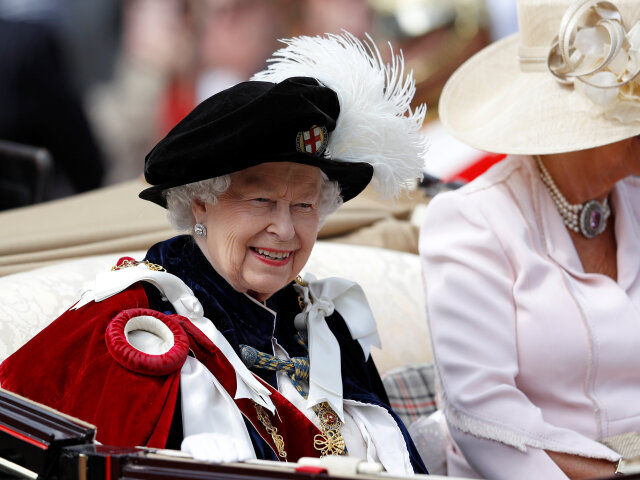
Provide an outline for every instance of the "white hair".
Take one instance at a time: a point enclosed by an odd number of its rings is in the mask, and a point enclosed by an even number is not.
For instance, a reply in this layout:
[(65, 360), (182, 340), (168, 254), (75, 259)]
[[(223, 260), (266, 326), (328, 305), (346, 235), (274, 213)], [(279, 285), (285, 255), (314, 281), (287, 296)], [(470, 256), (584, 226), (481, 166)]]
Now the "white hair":
[[(231, 175), (224, 175), (209, 179), (171, 188), (165, 194), (169, 220), (173, 228), (180, 231), (192, 231), (196, 221), (192, 209), (193, 201), (215, 204), (219, 195), (223, 194), (229, 187), (231, 183)], [(343, 203), (338, 182), (330, 180), (321, 170), (322, 184), (318, 207), (319, 222), (318, 229), (322, 227), (328, 215), (336, 211)]]
[(196, 222), (192, 209), (192, 205), (194, 201), (215, 204), (218, 196), (225, 192), (229, 187), (231, 183), (231, 178), (229, 174), (209, 179), (191, 183), (171, 188), (165, 194), (169, 220), (174, 229), (181, 231), (188, 230), (192, 230)]
[(343, 199), (341, 196), (341, 190), (338, 182), (330, 180), (325, 173), (321, 171), (322, 181), (320, 199), (319, 197), (318, 210), (319, 218), (318, 231), (323, 226), (326, 219), (329, 215), (337, 210), (343, 203)]

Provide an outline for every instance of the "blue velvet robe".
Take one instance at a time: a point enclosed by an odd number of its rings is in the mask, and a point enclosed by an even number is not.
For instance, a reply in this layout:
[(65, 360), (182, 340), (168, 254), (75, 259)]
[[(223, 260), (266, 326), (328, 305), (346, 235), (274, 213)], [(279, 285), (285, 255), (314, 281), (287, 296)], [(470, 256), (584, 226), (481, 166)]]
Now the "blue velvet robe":
[[(278, 313), (275, 321), (270, 313), (235, 290), (215, 271), (190, 235), (181, 235), (155, 245), (147, 252), (145, 260), (161, 265), (169, 272), (179, 277), (190, 287), (203, 306), (205, 316), (210, 319), (238, 353), (240, 344), (247, 344), (263, 352), (273, 354), (272, 337), (292, 356), (306, 356), (307, 352), (295, 340), (294, 316), (300, 312), (297, 293), (291, 283), (266, 300), (267, 307)], [(414, 471), (418, 473), (426, 473), (425, 467), (402, 421), (391, 409), (379, 375), (372, 359), (364, 360), (364, 354), (358, 342), (353, 339), (343, 319), (337, 311), (326, 319), (340, 346), (343, 389), (344, 398), (380, 406), (388, 410), (397, 423), (405, 439)], [(246, 422), (257, 457), (262, 459), (277, 460), (276, 455), (253, 428), (250, 423)], [(151, 308), (168, 313), (174, 313), (170, 303), (161, 300), (158, 290), (152, 287), (145, 287)], [(179, 442), (182, 437), (179, 408), (175, 408), (178, 414), (174, 415), (174, 423), (168, 446), (179, 448)], [(276, 373), (256, 368), (255, 373), (277, 389)]]

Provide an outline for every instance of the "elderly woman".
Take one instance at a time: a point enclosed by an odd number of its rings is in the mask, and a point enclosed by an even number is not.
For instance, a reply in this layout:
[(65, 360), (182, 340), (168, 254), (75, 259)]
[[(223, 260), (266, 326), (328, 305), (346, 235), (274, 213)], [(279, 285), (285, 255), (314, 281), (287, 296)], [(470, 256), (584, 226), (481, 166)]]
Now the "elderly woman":
[(439, 377), (440, 399), (453, 441), (448, 450), (449, 474), (497, 479), (546, 479), (604, 477), (625, 469), (625, 458), (640, 454), (637, 441), (640, 423), (640, 358), (637, 351), (640, 328), (640, 180), (633, 175), (640, 175), (640, 88), (640, 2), (633, 0), (596, 1), (518, 0), (520, 33), (491, 45), (464, 64), (446, 84), (439, 110), (444, 125), (456, 136), (476, 148), (512, 154), (466, 187), (436, 197), (430, 204), (422, 227), (420, 245), (432, 339)]
[(118, 445), (182, 448), (197, 458), (224, 461), (252, 458), (292, 461), (304, 456), (347, 455), (381, 463), (387, 471), (404, 475), (425, 470), (403, 425), (390, 407), (368, 350), (378, 342), (375, 324), (362, 290), (354, 283), (335, 278), (319, 281), (311, 276), (298, 277), (309, 257), (319, 229), (326, 216), (365, 188), (373, 177), (384, 192), (396, 193), (409, 178), (420, 173), (424, 143), (417, 131), (424, 117), (424, 107), (412, 113), (408, 108), (415, 86), (397, 74), (402, 62), (387, 67), (362, 44), (347, 34), (322, 38), (298, 38), (290, 42), (267, 72), (207, 99), (177, 125), (146, 157), (145, 175), (151, 186), (139, 195), (168, 209), (173, 225), (192, 232), (152, 246), (143, 262), (124, 257), (111, 272), (101, 274), (79, 302), (0, 366), (1, 386), (98, 425), (98, 441)]

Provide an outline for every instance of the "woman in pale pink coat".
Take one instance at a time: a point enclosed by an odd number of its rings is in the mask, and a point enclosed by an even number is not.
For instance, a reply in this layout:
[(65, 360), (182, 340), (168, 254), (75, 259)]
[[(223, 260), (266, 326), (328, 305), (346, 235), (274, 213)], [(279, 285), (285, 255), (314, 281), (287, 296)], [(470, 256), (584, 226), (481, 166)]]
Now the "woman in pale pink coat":
[(439, 195), (429, 205), (421, 232), (420, 248), (427, 296), (427, 306), (439, 381), (439, 400), (452, 436), (447, 458), (450, 475), (504, 479), (600, 478), (628, 469), (628, 458), (640, 455), (640, 371), (640, 177), (640, 1), (556, 0), (518, 0), (520, 33), (489, 46), (461, 67), (447, 83), (440, 102), (441, 121), (456, 137), (477, 148), (511, 155), (472, 183), (456, 191)]

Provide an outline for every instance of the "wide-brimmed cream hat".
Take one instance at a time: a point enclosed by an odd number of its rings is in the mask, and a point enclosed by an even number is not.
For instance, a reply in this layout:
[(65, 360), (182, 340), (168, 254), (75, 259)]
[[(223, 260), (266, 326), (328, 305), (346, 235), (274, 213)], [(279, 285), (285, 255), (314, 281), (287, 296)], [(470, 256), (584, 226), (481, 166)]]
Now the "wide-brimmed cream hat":
[(490, 152), (510, 154), (548, 154), (582, 150), (612, 143), (640, 134), (640, 36), (640, 0), (518, 0), (519, 33), (494, 43), (473, 56), (454, 73), (445, 86), (438, 106), (441, 122), (454, 136), (473, 147)]

